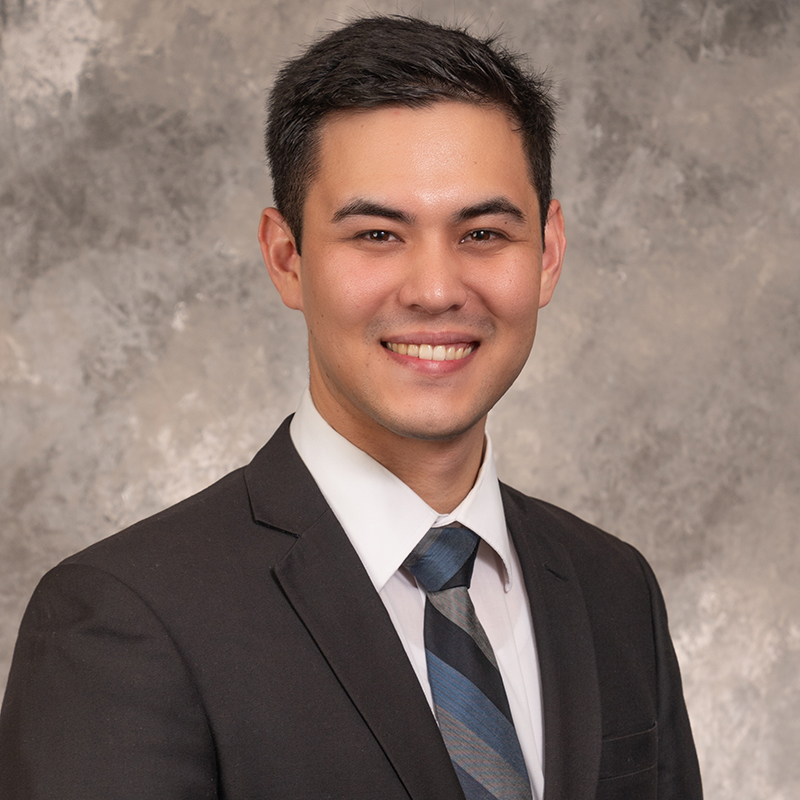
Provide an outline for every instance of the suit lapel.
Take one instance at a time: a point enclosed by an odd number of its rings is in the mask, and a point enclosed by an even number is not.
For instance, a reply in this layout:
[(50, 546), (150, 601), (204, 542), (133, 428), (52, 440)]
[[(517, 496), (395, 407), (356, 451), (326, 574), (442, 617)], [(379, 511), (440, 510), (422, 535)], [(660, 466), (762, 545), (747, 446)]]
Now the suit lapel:
[(542, 686), (545, 756), (545, 800), (588, 800), (596, 795), (600, 753), (601, 729), (599, 690), (592, 635), (584, 599), (567, 552), (552, 532), (560, 524), (540, 505), (527, 499), (523, 509), (520, 497), (502, 485), (504, 504), (508, 526), (521, 564), (532, 615)]
[(413, 800), (440, 800), (463, 797), (436, 722), (386, 610), (350, 542), (292, 445), (287, 420), (245, 471), (254, 515), (261, 522), (294, 535), (298, 539), (273, 572), (292, 606), (386, 754)]

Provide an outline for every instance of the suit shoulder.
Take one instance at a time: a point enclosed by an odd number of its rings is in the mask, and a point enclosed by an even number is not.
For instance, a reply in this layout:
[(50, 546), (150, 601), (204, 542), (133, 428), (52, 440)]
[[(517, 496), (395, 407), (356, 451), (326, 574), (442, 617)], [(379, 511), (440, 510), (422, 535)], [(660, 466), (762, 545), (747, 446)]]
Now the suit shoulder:
[(545, 539), (552, 547), (565, 550), (578, 572), (596, 573), (602, 566), (607, 569), (615, 567), (641, 579), (643, 572), (649, 577), (650, 569), (644, 557), (634, 546), (582, 519), (574, 514), (548, 502), (528, 496), (517, 490), (502, 484), (502, 490), (507, 511), (521, 521), (520, 527), (523, 535)]
[[(328, 508), (291, 444), (288, 418), (248, 464), (226, 475), (208, 487), (186, 499), (88, 547), (63, 561), (55, 570), (60, 575), (65, 568), (80, 566), (105, 573), (143, 595), (158, 593), (160, 600), (171, 603), (181, 596), (201, 596), (234, 591), (248, 581), (260, 582), (285, 555), (305, 529)], [(295, 528), (286, 526), (299, 519)]]
[(91, 545), (67, 559), (66, 563), (83, 563), (88, 564), (108, 558), (116, 552), (126, 551), (132, 553), (140, 549), (152, 552), (164, 550), (173, 550), (177, 547), (190, 546), (207, 538), (208, 533), (234, 521), (240, 523), (250, 516), (248, 497), (244, 486), (243, 471), (240, 467), (197, 493)]
[(255, 564), (267, 570), (280, 559), (295, 540), (293, 536), (269, 528), (254, 518), (245, 478), (245, 468), (239, 468), (192, 496), (94, 544), (66, 559), (59, 566), (79, 566), (93, 568), (113, 576), (138, 592), (157, 586), (168, 596), (172, 586), (177, 592), (191, 587), (193, 592), (201, 590), (201, 584), (216, 581), (218, 585), (236, 585)]

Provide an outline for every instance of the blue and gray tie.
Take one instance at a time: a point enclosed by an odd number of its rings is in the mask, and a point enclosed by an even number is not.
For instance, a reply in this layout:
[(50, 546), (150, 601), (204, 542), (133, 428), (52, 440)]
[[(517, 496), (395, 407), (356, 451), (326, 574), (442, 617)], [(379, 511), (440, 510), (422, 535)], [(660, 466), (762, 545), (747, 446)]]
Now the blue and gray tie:
[(426, 592), (424, 635), (428, 672), (435, 710), (441, 732), (467, 800), (531, 800), (530, 783), (495, 656), (485, 632), (476, 615), (468, 591), (480, 538), (470, 530), (462, 527), (432, 528), (403, 563)]

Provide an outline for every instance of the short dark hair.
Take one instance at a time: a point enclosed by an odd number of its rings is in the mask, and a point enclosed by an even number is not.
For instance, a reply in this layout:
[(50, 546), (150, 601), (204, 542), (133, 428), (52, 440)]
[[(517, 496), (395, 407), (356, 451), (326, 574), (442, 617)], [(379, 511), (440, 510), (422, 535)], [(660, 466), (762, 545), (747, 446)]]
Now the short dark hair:
[(508, 114), (521, 133), (531, 179), (539, 201), (542, 228), (544, 232), (552, 192), (551, 163), (555, 137), (555, 103), (548, 80), (525, 69), (522, 57), (501, 46), (496, 35), (480, 40), (460, 28), (447, 28), (421, 19), (403, 16), (381, 16), (358, 19), (318, 40), (300, 56), (284, 63), (270, 94), (265, 142), (273, 183), (273, 201), (291, 228), (299, 250), (302, 234), (302, 217), (307, 191), (316, 171), (319, 136), (323, 119), (333, 112), (354, 109), (364, 110), (389, 105), (424, 107), (444, 99), (496, 106)]

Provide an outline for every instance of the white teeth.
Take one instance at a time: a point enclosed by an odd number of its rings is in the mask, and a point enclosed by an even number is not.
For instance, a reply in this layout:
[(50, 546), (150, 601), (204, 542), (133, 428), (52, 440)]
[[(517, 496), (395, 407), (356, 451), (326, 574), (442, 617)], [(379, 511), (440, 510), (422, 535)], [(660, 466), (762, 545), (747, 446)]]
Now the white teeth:
[(387, 342), (386, 344), (387, 348), (396, 353), (425, 360), (442, 361), (446, 361), (459, 360), (468, 355), (474, 350), (473, 346), (461, 347), (438, 345), (434, 346), (426, 343), (420, 344), (411, 344)]

